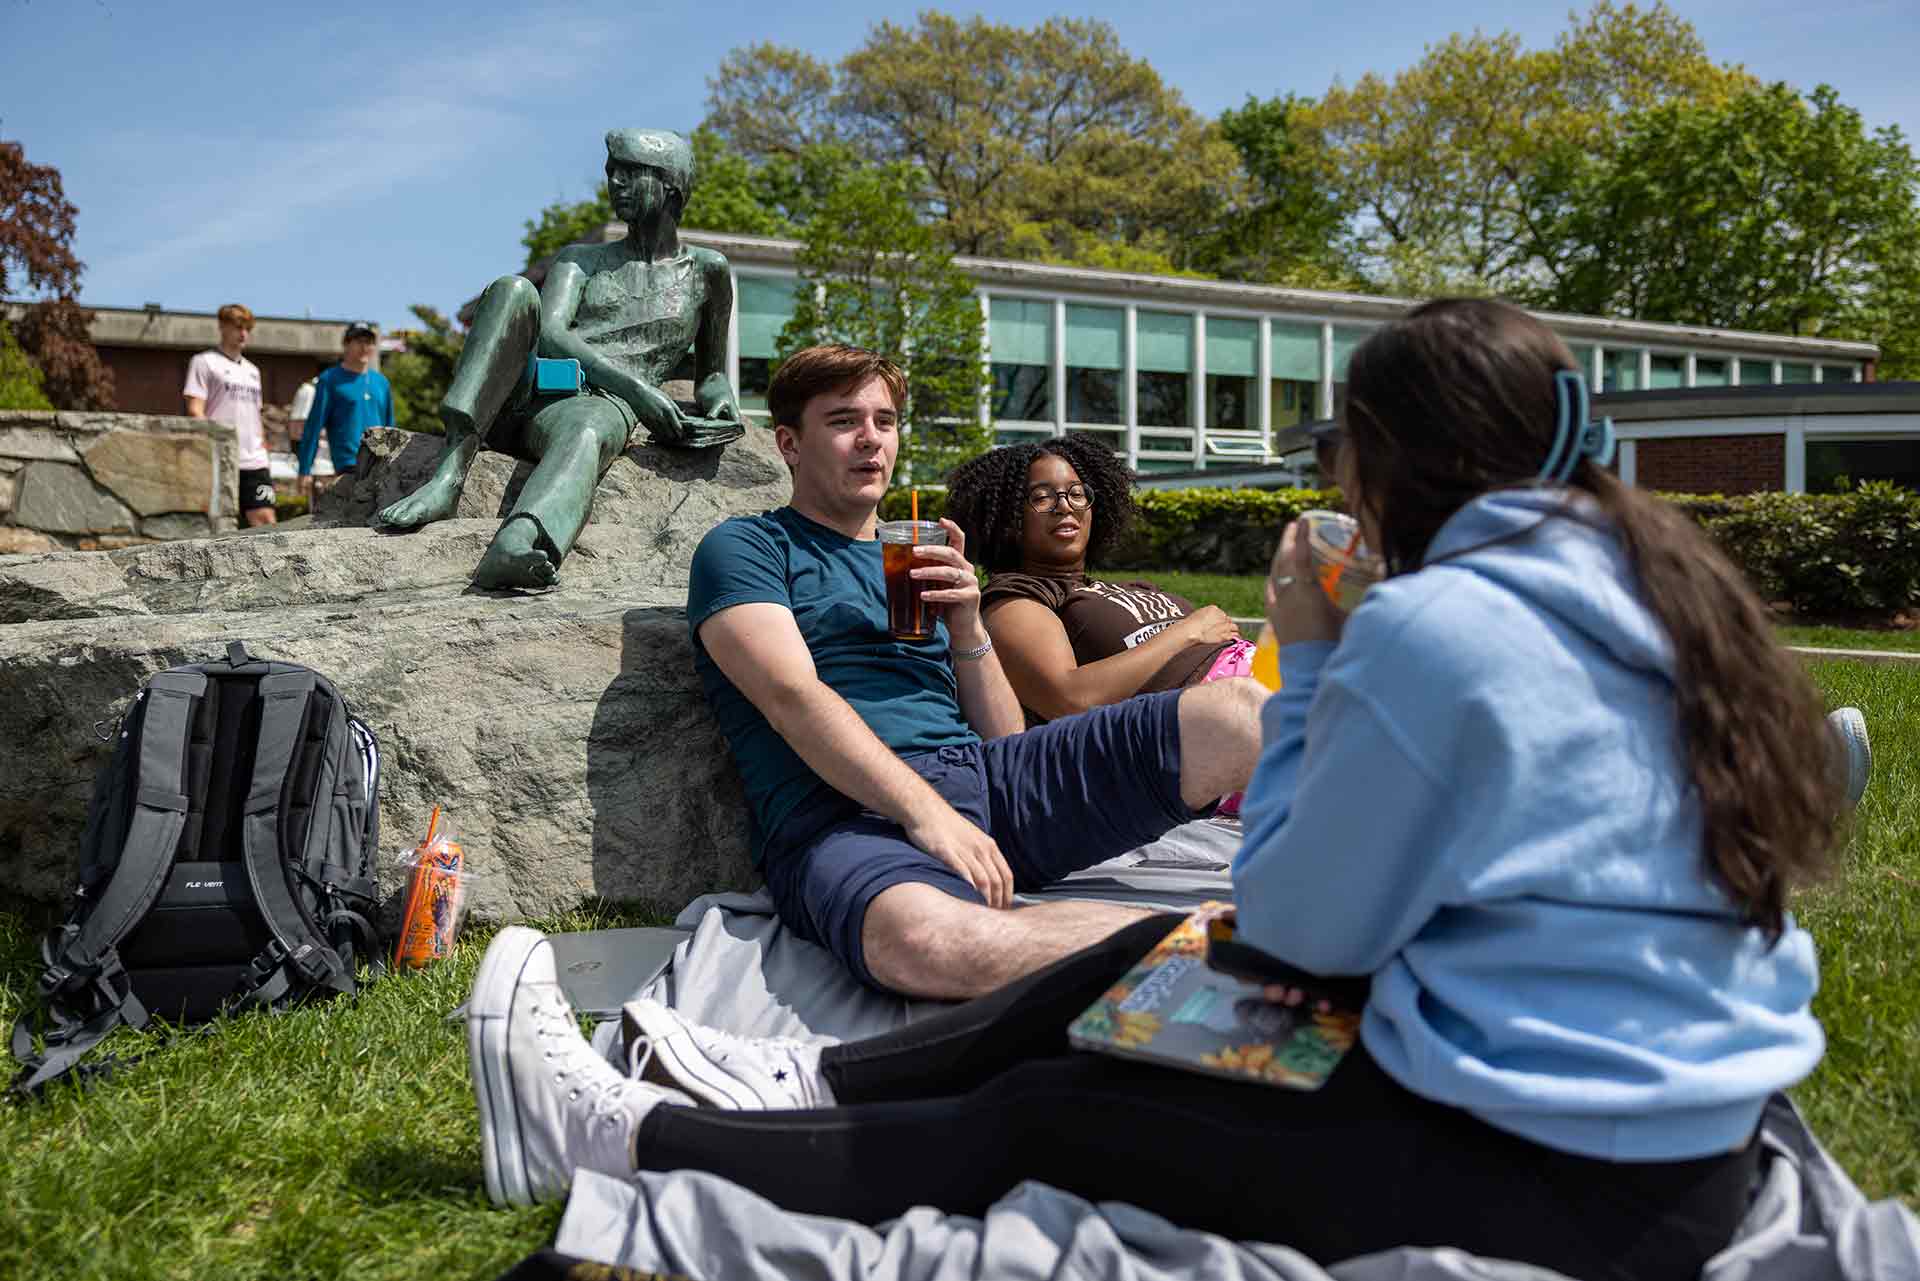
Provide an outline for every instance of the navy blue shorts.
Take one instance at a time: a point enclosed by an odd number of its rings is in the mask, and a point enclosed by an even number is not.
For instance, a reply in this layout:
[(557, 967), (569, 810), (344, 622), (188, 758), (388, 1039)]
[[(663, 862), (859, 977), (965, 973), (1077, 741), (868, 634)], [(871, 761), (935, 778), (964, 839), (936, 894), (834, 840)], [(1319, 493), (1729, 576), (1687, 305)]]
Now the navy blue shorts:
[[(901, 757), (960, 814), (992, 835), (1014, 875), (1016, 890), (1033, 890), (1155, 839), (1196, 816), (1180, 796), (1179, 689), (1133, 698), (992, 740)], [(862, 981), (879, 988), (863, 960), (861, 938), (866, 908), (879, 893), (899, 883), (927, 883), (968, 902), (985, 900), (958, 872), (910, 843), (899, 824), (828, 789), (796, 811), (764, 848), (761, 869), (786, 927), (833, 952)]]

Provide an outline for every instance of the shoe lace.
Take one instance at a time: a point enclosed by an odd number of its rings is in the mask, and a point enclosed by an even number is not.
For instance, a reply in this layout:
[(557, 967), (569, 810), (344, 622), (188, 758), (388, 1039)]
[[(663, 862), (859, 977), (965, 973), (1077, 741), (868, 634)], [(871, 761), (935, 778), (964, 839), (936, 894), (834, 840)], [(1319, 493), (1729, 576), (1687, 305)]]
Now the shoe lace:
[[(579, 1037), (573, 1010), (564, 998), (556, 994), (550, 1005), (535, 1005), (536, 1032), (543, 1041), (559, 1042), (559, 1050), (550, 1047), (543, 1051), (545, 1057), (554, 1064), (555, 1079), (563, 1084), (573, 1079), (568, 1088), (568, 1101), (586, 1100), (589, 1121), (605, 1123), (617, 1122), (628, 1114), (628, 1102), (641, 1092), (635, 1084), (636, 1077), (618, 1075)], [(607, 1068), (607, 1072), (596, 1072), (593, 1068)]]

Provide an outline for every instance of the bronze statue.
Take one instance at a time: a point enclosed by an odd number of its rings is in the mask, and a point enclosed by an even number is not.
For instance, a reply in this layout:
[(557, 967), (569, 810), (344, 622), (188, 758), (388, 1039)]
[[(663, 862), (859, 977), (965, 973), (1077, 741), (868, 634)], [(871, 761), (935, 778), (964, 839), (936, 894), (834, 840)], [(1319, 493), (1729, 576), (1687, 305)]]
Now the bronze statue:
[[(725, 366), (733, 292), (728, 264), (715, 250), (681, 246), (676, 232), (694, 180), (692, 147), (684, 136), (665, 130), (616, 130), (608, 133), (606, 174), (611, 205), (629, 229), (622, 242), (570, 246), (557, 255), (539, 292), (521, 275), (502, 276), (485, 291), (441, 409), (447, 442), (432, 478), (379, 515), (388, 526), (412, 528), (452, 516), (474, 456), (481, 444), (537, 463), (473, 576), (481, 588), (550, 586), (587, 519), (597, 483), (640, 425), (658, 443), (689, 448), (719, 447), (745, 431)], [(660, 387), (692, 349), (697, 414), (687, 412)]]

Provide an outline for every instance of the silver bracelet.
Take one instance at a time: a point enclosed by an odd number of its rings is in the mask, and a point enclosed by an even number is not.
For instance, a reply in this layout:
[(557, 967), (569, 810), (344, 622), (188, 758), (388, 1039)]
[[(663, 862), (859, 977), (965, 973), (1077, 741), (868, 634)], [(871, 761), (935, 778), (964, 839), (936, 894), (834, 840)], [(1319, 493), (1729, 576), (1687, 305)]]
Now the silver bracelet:
[(952, 649), (952, 658), (956, 661), (976, 661), (982, 659), (993, 650), (993, 644), (989, 636), (982, 644), (977, 647), (969, 649)]

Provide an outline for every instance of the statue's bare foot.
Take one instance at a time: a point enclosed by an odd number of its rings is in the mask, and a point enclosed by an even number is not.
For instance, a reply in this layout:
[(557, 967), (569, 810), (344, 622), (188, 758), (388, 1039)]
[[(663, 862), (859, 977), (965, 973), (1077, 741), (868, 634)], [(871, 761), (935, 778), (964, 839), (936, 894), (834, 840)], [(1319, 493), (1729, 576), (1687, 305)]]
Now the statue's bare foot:
[(534, 589), (550, 587), (557, 581), (558, 567), (536, 543), (537, 527), (532, 519), (508, 517), (476, 568), (472, 582), (484, 589)]
[(378, 515), (382, 523), (396, 528), (414, 528), (454, 516), (463, 487), (458, 479), (449, 479), (436, 475), (410, 494), (385, 508)]

